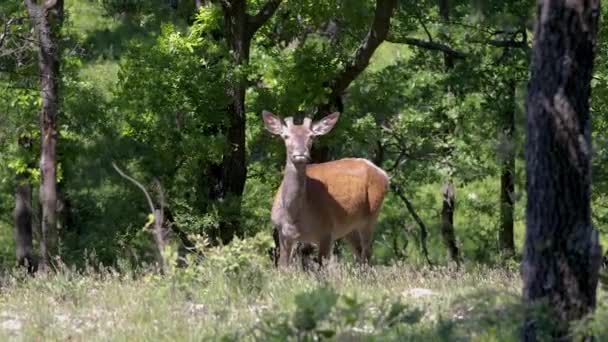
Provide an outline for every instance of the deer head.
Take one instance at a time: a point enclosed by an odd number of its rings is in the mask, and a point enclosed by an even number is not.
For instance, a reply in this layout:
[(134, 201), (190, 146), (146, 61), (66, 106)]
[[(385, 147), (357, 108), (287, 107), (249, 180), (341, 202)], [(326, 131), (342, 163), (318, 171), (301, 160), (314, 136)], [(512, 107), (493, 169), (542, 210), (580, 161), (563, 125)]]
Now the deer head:
[(263, 111), (263, 119), (265, 127), (268, 131), (275, 135), (279, 135), (284, 140), (286, 148), (288, 160), (297, 165), (306, 165), (310, 160), (310, 150), (315, 137), (326, 134), (332, 130), (339, 117), (338, 111), (330, 114), (318, 121), (312, 122), (311, 118), (305, 118), (301, 125), (294, 124), (292, 117), (282, 119), (272, 113), (267, 111)]

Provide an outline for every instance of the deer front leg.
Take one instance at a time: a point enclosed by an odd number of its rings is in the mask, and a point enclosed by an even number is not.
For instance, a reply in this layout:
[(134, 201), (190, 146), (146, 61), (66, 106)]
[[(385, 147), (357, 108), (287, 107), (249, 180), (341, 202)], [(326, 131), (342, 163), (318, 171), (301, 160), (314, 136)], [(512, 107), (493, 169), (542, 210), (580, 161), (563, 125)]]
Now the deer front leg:
[(280, 268), (286, 268), (290, 265), (293, 246), (294, 241), (288, 238), (279, 232), (280, 248), (279, 259), (278, 263)]

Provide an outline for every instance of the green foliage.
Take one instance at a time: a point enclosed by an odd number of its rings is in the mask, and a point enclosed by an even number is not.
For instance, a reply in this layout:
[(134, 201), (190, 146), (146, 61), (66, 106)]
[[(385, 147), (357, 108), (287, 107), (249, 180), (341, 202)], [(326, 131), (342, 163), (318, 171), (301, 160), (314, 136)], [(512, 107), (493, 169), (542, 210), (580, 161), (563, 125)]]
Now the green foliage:
[(267, 255), (267, 251), (273, 244), (272, 238), (267, 233), (260, 233), (253, 237), (241, 240), (237, 238), (232, 242), (225, 246), (215, 247), (208, 250), (205, 253), (208, 262), (219, 268), (220, 271), (226, 274), (236, 274), (247, 271), (247, 269), (268, 266), (270, 261)]
[(383, 300), (380, 305), (370, 307), (353, 296), (341, 295), (329, 285), (323, 285), (312, 290), (296, 294), (294, 298), (295, 310), (291, 318), (281, 315), (271, 315), (263, 320), (262, 324), (257, 333), (257, 337), (265, 340), (278, 341), (290, 340), (309, 341), (325, 340), (334, 338), (338, 340), (390, 336), (393, 330), (399, 331), (405, 325), (414, 325), (420, 322), (424, 313), (419, 309), (412, 308), (398, 300)]
[(143, 6), (146, 1), (142, 0), (99, 0), (101, 5), (104, 10), (109, 15), (121, 14), (134, 13), (140, 12)]
[(168, 255), (173, 265), (172, 273), (180, 283), (189, 282), (193, 280), (208, 282), (212, 279), (223, 281), (225, 286), (235, 289), (239, 292), (258, 294), (270, 280), (266, 270), (270, 267), (271, 261), (268, 255), (268, 251), (273, 245), (272, 237), (265, 233), (260, 233), (252, 237), (244, 239), (235, 238), (231, 243), (225, 246), (210, 246), (208, 239), (201, 236), (190, 236), (196, 243), (195, 250), (203, 256), (202, 262), (197, 255), (193, 254), (186, 256), (186, 264), (191, 266), (184, 269), (177, 268), (177, 255), (169, 251)]

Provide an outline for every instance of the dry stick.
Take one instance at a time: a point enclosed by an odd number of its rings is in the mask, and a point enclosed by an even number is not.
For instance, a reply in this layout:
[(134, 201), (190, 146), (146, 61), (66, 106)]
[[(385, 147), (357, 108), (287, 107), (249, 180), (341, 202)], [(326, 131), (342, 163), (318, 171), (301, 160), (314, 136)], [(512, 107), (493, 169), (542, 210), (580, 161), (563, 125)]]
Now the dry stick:
[[(165, 259), (163, 254), (164, 250), (164, 234), (162, 226), (163, 222), (164, 203), (161, 203), (161, 209), (155, 209), (155, 207), (151, 197), (148, 192), (143, 185), (133, 178), (129, 176), (125, 173), (112, 161), (112, 165), (119, 175), (128, 180), (141, 189), (145, 196), (147, 200), (150, 210), (153, 215), (154, 219), (154, 231), (153, 235), (158, 248), (159, 256), (159, 260), (161, 268), (161, 272), (165, 272), (164, 271), (166, 267)], [(164, 198), (162, 194), (161, 194), (161, 202), (164, 202)], [(162, 193), (162, 189), (159, 190)]]
[(395, 193), (405, 204), (408, 210), (414, 219), (420, 227), (420, 243), (423, 254), (429, 266), (433, 266), (433, 264), (430, 260), (426, 242), (427, 240), (428, 232), (426, 226), (407, 197), (404, 195), (399, 186), (392, 184), (391, 187)]

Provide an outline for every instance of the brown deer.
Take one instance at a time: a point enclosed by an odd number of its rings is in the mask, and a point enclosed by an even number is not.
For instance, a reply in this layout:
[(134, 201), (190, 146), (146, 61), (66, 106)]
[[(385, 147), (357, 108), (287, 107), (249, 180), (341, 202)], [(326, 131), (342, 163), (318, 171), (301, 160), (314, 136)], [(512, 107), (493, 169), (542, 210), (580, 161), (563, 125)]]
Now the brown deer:
[(347, 240), (359, 262), (368, 263), (371, 255), (372, 234), (389, 182), (389, 177), (384, 171), (366, 159), (350, 158), (316, 164), (309, 164), (311, 146), (315, 137), (326, 134), (333, 128), (339, 117), (339, 113), (333, 113), (316, 122), (306, 117), (301, 125), (294, 124), (291, 117), (283, 119), (269, 112), (263, 111), (263, 120), (267, 130), (283, 138), (286, 148), (286, 162), (283, 179), (275, 197), (271, 218), (272, 222), (279, 234), (280, 249), (279, 266), (289, 266), (294, 242), (298, 241), (315, 244), (319, 249), (319, 263), (329, 256), (330, 249), (334, 240), (343, 238)]

